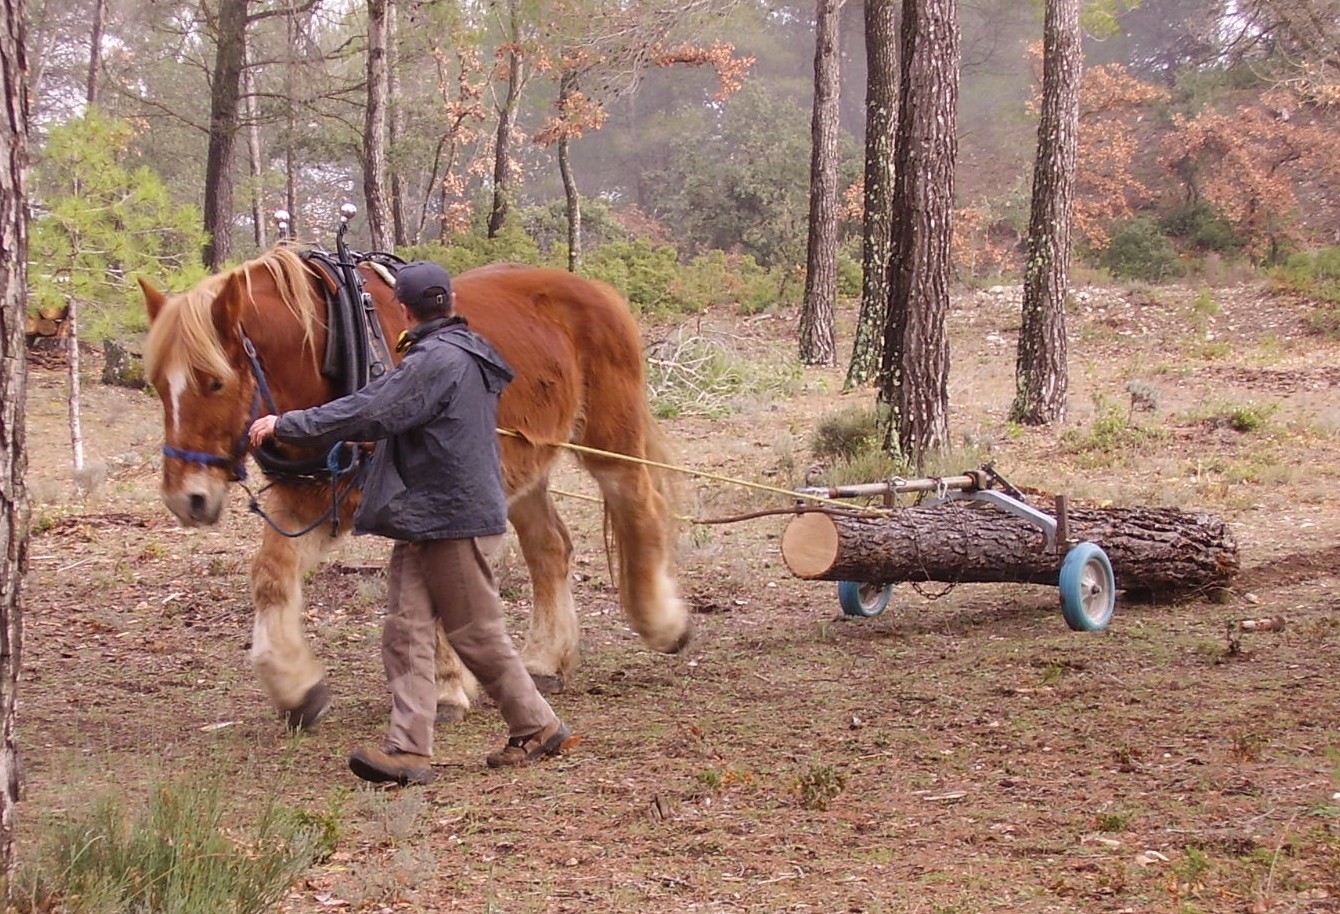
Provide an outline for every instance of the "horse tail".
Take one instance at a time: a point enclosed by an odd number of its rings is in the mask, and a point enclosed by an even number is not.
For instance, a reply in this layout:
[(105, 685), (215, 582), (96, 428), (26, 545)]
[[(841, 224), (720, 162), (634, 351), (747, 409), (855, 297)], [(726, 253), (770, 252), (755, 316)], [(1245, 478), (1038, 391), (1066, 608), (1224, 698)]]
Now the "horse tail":
[(677, 455), (668, 436), (653, 415), (649, 404), (644, 404), (643, 426), (646, 445), (646, 457), (649, 462), (648, 468), (654, 487), (664, 500), (666, 508), (666, 531), (669, 542), (674, 543), (680, 527), (680, 508), (684, 501), (684, 490), (682, 476), (668, 467), (676, 463)]

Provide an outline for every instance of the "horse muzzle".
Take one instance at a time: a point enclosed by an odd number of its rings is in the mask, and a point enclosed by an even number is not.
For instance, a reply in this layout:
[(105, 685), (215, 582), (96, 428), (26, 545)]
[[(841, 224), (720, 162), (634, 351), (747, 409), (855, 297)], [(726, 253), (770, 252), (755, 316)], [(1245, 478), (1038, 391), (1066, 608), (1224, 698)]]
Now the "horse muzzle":
[(213, 480), (200, 479), (197, 474), (195, 478), (175, 488), (164, 487), (161, 493), (163, 502), (184, 527), (200, 527), (214, 525), (220, 520), (225, 506), (227, 487), (222, 484), (212, 485)]

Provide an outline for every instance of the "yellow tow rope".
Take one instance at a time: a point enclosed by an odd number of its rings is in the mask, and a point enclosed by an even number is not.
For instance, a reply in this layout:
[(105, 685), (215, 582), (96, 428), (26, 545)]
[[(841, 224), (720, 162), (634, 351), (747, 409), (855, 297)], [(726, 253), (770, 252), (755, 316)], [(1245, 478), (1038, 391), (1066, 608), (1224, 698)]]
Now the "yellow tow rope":
[[(815, 504), (836, 507), (851, 513), (886, 513), (885, 509), (873, 508), (856, 509), (851, 503), (818, 495), (811, 494), (680, 466), (598, 449), (570, 442), (537, 442), (516, 430), (498, 428), (498, 434), (519, 439), (533, 446), (563, 448), (577, 452), (663, 469), (699, 478), (732, 484), (797, 500), (804, 500)], [(555, 494), (601, 503), (603, 499), (577, 493), (554, 489)], [(795, 513), (795, 508), (782, 510), (766, 511), (741, 516), (737, 519), (783, 513)], [(679, 519), (697, 523), (710, 523), (714, 522), (690, 518)]]

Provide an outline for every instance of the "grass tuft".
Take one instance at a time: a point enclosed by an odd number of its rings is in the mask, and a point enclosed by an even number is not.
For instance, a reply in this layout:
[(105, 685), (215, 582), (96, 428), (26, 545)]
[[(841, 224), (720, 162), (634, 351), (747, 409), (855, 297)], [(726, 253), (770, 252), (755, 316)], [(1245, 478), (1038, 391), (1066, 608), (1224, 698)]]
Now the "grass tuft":
[(21, 913), (58, 910), (75, 914), (167, 914), (172, 911), (205, 914), (259, 914), (277, 907), (298, 877), (330, 849), (328, 823), (315, 823), (276, 803), (268, 805), (255, 825), (243, 831), (228, 826), (220, 785), (159, 784), (153, 787), (145, 808), (133, 816), (119, 796), (99, 799), (86, 816), (56, 825), (34, 872), (21, 872), (15, 908)]

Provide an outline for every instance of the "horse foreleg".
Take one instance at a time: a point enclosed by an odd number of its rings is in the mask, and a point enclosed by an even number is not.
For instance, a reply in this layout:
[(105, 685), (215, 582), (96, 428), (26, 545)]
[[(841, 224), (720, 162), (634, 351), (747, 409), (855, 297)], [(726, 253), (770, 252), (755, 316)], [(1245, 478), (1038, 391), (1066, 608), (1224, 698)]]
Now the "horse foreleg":
[(436, 653), (436, 670), (438, 691), (436, 721), (441, 724), (458, 723), (462, 721), (473, 701), (477, 698), (479, 690), (478, 682), (461, 661), (451, 646), (444, 630), (439, 623), (437, 630)]
[(260, 549), (253, 561), (251, 572), (252, 597), (255, 611), (251, 651), (253, 665), (264, 689), (291, 729), (309, 728), (315, 725), (330, 707), (330, 696), (324, 681), (324, 670), (305, 638), (302, 625), (303, 596), (301, 578), (328, 554), (336, 541), (324, 527), (297, 538), (288, 538), (267, 527)]
[(513, 497), (509, 505), (509, 517), (516, 531), (519, 543), (530, 574), (533, 593), (533, 607), (527, 641), (521, 653), (525, 665), (541, 692), (560, 692), (577, 664), (580, 632), (570, 582), (570, 564), (572, 545), (568, 530), (557, 513), (545, 481)]
[(620, 600), (630, 625), (650, 648), (665, 653), (678, 653), (692, 638), (693, 628), (686, 604), (680, 599), (671, 570), (671, 539), (668, 506), (644, 466), (593, 460), (586, 464), (596, 479), (604, 497), (617, 551)]

